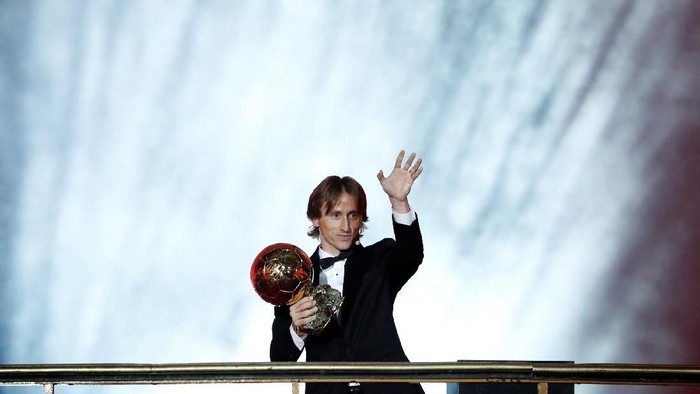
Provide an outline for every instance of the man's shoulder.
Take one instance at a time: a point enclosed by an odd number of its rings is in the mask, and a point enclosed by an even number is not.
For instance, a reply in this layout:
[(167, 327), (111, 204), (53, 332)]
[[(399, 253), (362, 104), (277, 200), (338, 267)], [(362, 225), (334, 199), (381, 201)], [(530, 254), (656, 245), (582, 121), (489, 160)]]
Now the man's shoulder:
[(397, 242), (392, 238), (385, 238), (378, 241), (364, 248), (366, 253), (373, 254), (383, 251), (394, 246)]

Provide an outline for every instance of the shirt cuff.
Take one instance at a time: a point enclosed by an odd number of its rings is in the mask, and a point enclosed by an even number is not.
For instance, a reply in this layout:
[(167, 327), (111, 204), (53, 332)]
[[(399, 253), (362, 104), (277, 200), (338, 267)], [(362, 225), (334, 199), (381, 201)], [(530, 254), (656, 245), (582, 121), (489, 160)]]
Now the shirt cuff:
[(295, 345), (296, 345), (299, 350), (302, 350), (304, 347), (304, 340), (299, 337), (294, 329), (293, 325), (291, 323), (290, 326), (290, 330), (291, 336)]
[(392, 210), (393, 218), (396, 223), (409, 226), (416, 220), (416, 215), (415, 211), (411, 208), (408, 213), (399, 213), (395, 211)]

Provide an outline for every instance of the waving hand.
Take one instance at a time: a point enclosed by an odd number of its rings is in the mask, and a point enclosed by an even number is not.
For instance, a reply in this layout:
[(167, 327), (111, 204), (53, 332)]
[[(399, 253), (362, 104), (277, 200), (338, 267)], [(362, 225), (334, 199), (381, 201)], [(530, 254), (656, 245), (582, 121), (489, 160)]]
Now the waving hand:
[(394, 167), (387, 178), (381, 169), (377, 175), (377, 177), (384, 191), (388, 196), (392, 205), (392, 209), (398, 212), (404, 213), (410, 210), (407, 199), (408, 195), (415, 180), (421, 175), (423, 168), (421, 167), (422, 159), (419, 158), (414, 162), (416, 158), (416, 153), (411, 153), (403, 165), (403, 160), (406, 152), (402, 149), (397, 158)]

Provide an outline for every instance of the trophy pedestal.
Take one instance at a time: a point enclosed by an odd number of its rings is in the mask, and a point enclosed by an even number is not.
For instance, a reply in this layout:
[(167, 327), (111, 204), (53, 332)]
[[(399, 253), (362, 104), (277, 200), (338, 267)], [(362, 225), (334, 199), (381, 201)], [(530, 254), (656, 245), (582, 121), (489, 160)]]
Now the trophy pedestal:
[(308, 333), (314, 335), (318, 335), (328, 324), (335, 314), (340, 308), (344, 299), (339, 291), (326, 284), (324, 285), (310, 286), (306, 292), (305, 296), (310, 296), (316, 301), (316, 305), (318, 309), (315, 320), (302, 327), (303, 330)]

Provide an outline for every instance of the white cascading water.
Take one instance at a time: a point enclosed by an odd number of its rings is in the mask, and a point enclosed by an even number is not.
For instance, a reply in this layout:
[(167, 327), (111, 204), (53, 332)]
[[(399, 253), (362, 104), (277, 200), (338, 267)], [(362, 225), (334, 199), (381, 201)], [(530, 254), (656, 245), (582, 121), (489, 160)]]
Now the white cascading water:
[[(638, 332), (639, 342), (629, 339), (640, 313), (660, 302), (651, 279), (625, 286), (624, 304), (612, 304), (603, 295), (618, 282), (619, 263), (637, 238), (650, 187), (646, 170), (656, 151), (674, 135), (647, 131), (649, 96), (674, 69), (665, 60), (675, 53), (684, 24), (673, 24), (688, 4), (617, 1), (551, 2), (546, 1), (340, 2), (102, 1), (90, 2), (37, 1), (1, 6), (3, 32), (24, 31), (6, 38), (5, 72), (0, 71), (6, 120), (2, 137), (20, 147), (3, 171), (15, 199), (3, 202), (9, 229), (4, 240), (3, 347), (3, 363), (170, 363), (267, 361), (273, 308), (255, 296), (247, 276), (253, 257), (267, 244), (290, 241), (311, 253), (317, 244), (307, 236), (306, 201), (311, 190), (326, 174), (351, 175), (363, 184), (369, 196), (369, 228), (363, 239), (368, 244), (391, 234), (389, 205), (374, 176), (380, 170), (389, 171), (399, 150), (417, 151), (426, 166), (409, 199), (420, 217), (426, 248), (425, 264), (397, 298), (396, 317), (405, 348), (412, 361), (496, 360), (569, 360), (579, 362), (684, 362), (691, 356), (678, 350), (684, 338), (650, 328)], [(234, 386), (149, 386), (128, 388), (145, 392), (287, 392), (289, 384)], [(667, 268), (669, 244), (660, 244), (648, 258), (648, 278)], [(58, 387), (59, 392), (119, 392), (123, 387)], [(445, 393), (445, 384), (425, 384), (428, 393)], [(605, 387), (579, 386), (577, 392), (604, 392)], [(656, 113), (659, 124), (677, 114)], [(651, 343), (648, 354), (639, 349), (638, 342)], [(682, 83), (670, 94), (684, 94)], [(4, 387), (2, 393), (29, 389)], [(592, 327), (603, 319), (605, 331)]]

